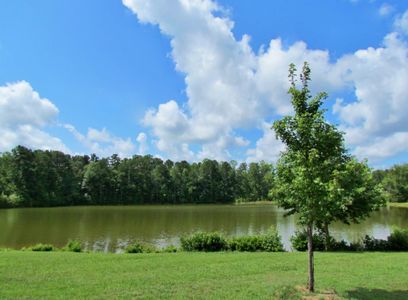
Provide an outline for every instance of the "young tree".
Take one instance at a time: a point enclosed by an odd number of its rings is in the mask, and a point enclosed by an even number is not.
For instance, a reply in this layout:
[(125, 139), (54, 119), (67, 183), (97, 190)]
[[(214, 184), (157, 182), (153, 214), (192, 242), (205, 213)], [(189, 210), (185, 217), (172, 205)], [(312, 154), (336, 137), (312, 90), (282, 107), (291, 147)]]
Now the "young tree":
[(370, 171), (366, 164), (358, 162), (348, 154), (344, 145), (343, 134), (333, 125), (326, 122), (324, 118), (324, 111), (321, 107), (328, 94), (320, 93), (312, 97), (308, 86), (311, 72), (308, 64), (305, 62), (300, 76), (301, 86), (299, 90), (296, 85), (296, 67), (291, 63), (289, 70), (289, 77), (291, 85), (289, 92), (294, 110), (294, 115), (285, 117), (281, 120), (274, 122), (273, 127), (277, 137), (286, 145), (286, 149), (279, 160), (276, 167), (276, 179), (274, 194), (280, 206), (289, 210), (289, 214), (296, 213), (299, 217), (299, 224), (306, 227), (308, 240), (309, 276), (308, 285), (309, 291), (314, 291), (313, 229), (317, 228), (321, 229), (335, 220), (357, 220), (365, 216), (372, 210), (376, 208), (380, 198), (379, 188), (372, 182), (374, 182)]

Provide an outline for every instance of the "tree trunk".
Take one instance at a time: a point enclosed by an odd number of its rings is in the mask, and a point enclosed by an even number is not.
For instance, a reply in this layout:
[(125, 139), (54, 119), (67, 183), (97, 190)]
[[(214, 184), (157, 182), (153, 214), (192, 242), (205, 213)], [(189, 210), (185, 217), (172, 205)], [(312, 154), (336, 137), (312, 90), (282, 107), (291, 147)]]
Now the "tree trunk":
[(308, 252), (309, 266), (308, 270), (309, 274), (308, 288), (310, 292), (314, 292), (314, 263), (313, 244), (313, 224), (309, 224), (307, 228), (308, 246)]

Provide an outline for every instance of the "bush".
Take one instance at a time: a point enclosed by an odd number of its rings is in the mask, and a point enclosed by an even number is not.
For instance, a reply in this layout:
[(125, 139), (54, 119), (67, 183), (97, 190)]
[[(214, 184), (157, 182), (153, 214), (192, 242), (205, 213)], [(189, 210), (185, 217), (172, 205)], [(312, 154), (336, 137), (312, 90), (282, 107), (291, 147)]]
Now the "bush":
[(175, 253), (179, 250), (178, 249), (177, 247), (173, 245), (170, 245), (166, 247), (161, 250), (161, 252), (166, 253)]
[(158, 252), (152, 247), (150, 247), (139, 242), (134, 242), (126, 247), (125, 250), (126, 253), (132, 253), (130, 254), (139, 253), (147, 253)]
[(250, 252), (259, 251), (261, 247), (262, 242), (259, 236), (242, 236), (240, 237), (235, 237), (231, 239), (228, 241), (229, 249), (229, 250), (234, 251), (243, 251)]
[(75, 240), (69, 240), (65, 247), (62, 249), (65, 251), (78, 252), (82, 252), (82, 250), (81, 243), (79, 241)]
[(270, 230), (265, 234), (249, 236), (234, 237), (228, 241), (229, 250), (234, 251), (240, 251), (253, 252), (257, 251), (274, 252), (279, 252), (284, 251), (280, 236), (278, 234), (275, 230)]
[(283, 252), (284, 250), (283, 245), (281, 241), (281, 237), (279, 236), (277, 231), (273, 229), (270, 229), (265, 235), (261, 235), (262, 243), (262, 251), (273, 252)]
[(387, 240), (376, 239), (367, 235), (365, 237), (363, 241), (364, 245), (364, 249), (367, 251), (408, 251), (408, 228), (406, 229), (395, 229), (387, 239)]
[(273, 252), (284, 251), (280, 236), (278, 234), (275, 230), (269, 230), (267, 233), (259, 235), (235, 237), (231, 239), (227, 240), (219, 233), (215, 232), (211, 233), (197, 232), (188, 237), (181, 238), (181, 246), (184, 251), (222, 251), (226, 250), (237, 251), (244, 251), (251, 252), (260, 251)]
[(29, 250), (34, 251), (46, 251), (46, 252), (55, 250), (54, 246), (50, 244), (44, 244), (40, 243), (38, 244), (37, 244), (28, 248)]
[(365, 251), (385, 251), (389, 250), (389, 244), (387, 240), (376, 239), (367, 235), (366, 235), (363, 240), (363, 246)]
[[(306, 231), (296, 231), (294, 236), (291, 237), (290, 240), (293, 248), (298, 251), (307, 251), (308, 247), (307, 239), (307, 235)], [(313, 245), (314, 251), (323, 251), (325, 250), (325, 246), (323, 234), (319, 233), (319, 234), (315, 233), (314, 235), (313, 233)]]
[(201, 232), (197, 232), (187, 237), (183, 237), (180, 239), (181, 243), (181, 248), (186, 251), (200, 251), (211, 252), (227, 250), (228, 246), (227, 242), (223, 235), (217, 232), (207, 233)]
[[(325, 237), (323, 232), (319, 231), (313, 235), (313, 245), (314, 251), (364, 251), (364, 246), (360, 243), (352, 243), (348, 244), (345, 240), (337, 241), (332, 237), (330, 235), (328, 242), (328, 249), (326, 249), (325, 241)], [(304, 231), (297, 231), (290, 239), (293, 248), (298, 251), (307, 251), (307, 233)]]
[(387, 240), (389, 250), (394, 251), (408, 251), (408, 228), (404, 228), (406, 229), (394, 229), (394, 230)]
[[(352, 243), (349, 244), (343, 240), (341, 241), (337, 241), (330, 237), (328, 251), (408, 251), (408, 228), (406, 229), (395, 229), (387, 239), (388, 240), (377, 239), (367, 235), (363, 238), (362, 242)], [(294, 236), (291, 237), (292, 247), (298, 251), (307, 251), (307, 236), (305, 232), (297, 232)], [(322, 233), (313, 234), (314, 251), (325, 251), (324, 238)]]

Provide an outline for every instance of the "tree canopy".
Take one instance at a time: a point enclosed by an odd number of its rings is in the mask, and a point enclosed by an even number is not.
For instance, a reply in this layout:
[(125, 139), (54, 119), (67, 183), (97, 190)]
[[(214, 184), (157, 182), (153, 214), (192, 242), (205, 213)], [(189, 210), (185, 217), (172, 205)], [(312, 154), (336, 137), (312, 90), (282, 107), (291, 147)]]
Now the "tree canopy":
[(220, 162), (213, 160), (205, 159), (200, 162), (190, 163), (186, 161), (174, 162), (170, 160), (163, 161), (150, 155), (143, 156), (137, 155), (130, 158), (121, 158), (116, 155), (106, 158), (99, 158), (95, 155), (77, 155), (73, 156), (57, 151), (32, 150), (22, 146), (18, 146), (10, 152), (6, 152), (0, 155), (0, 207), (26, 207), (107, 204), (212, 203), (231, 203), (238, 199), (248, 201), (270, 200), (268, 193), (272, 187), (274, 170), (273, 165), (264, 162), (252, 163)]

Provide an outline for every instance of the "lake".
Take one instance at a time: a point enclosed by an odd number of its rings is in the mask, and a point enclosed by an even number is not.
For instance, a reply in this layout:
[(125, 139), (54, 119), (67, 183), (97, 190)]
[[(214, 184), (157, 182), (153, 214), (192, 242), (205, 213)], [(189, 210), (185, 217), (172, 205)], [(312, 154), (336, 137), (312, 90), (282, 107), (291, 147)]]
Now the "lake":
[[(113, 206), (89, 206), (44, 208), (0, 209), (0, 247), (20, 248), (38, 243), (50, 243), (58, 247), (65, 245), (69, 239), (77, 239), (83, 242), (88, 251), (121, 252), (129, 242), (137, 240), (160, 247), (171, 244), (178, 245), (180, 236), (199, 230), (206, 231), (221, 231), (230, 236), (246, 234), (253, 234), (266, 231), (272, 226), (276, 227), (283, 240), (286, 249), (290, 250), (289, 238), (296, 231), (295, 216), (285, 217), (283, 210), (274, 205), (267, 204), (263, 205), (213, 205)], [(332, 225), (330, 229), (335, 238), (339, 238), (351, 241), (355, 241), (367, 234), (379, 238), (386, 238), (392, 230), (393, 226), (408, 227), (408, 208), (385, 208), (372, 214), (370, 218), (360, 224), (346, 225), (338, 223)]]

